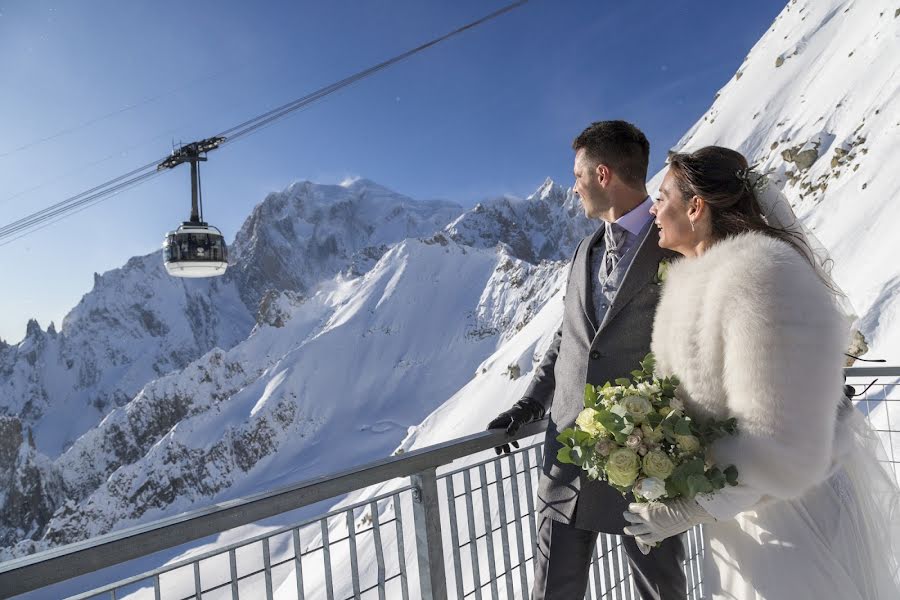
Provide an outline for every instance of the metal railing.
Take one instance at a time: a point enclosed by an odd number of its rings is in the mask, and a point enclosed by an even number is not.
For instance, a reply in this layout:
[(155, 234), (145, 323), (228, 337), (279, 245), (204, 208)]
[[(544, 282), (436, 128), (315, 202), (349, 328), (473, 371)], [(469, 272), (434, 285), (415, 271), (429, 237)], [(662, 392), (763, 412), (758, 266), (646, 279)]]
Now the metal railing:
[[(485, 453), (508, 438), (501, 432), (482, 432), (276, 490), (224, 503), (0, 564), (0, 596), (7, 597), (32, 591), (61, 589), (48, 586), (237, 528), (347, 494), (382, 485), (371, 497), (328, 512), (146, 570), (142, 564), (139, 574), (76, 594), (70, 598), (153, 599), (296, 598), (300, 600), (360, 598), (380, 599), (526, 598), (533, 578), (537, 517), (535, 493), (543, 458), (541, 442), (500, 457)], [(900, 474), (900, 403), (895, 386), (882, 380), (900, 377), (900, 367), (848, 368), (848, 382), (860, 389), (878, 379), (857, 402), (881, 437), (892, 469)], [(594, 552), (586, 598), (617, 600), (637, 598), (620, 538), (601, 534)], [(685, 534), (687, 598), (703, 599), (702, 559), (704, 551), (702, 533), (697, 528)], [(514, 439), (527, 438), (544, 432), (546, 421), (525, 426)]]

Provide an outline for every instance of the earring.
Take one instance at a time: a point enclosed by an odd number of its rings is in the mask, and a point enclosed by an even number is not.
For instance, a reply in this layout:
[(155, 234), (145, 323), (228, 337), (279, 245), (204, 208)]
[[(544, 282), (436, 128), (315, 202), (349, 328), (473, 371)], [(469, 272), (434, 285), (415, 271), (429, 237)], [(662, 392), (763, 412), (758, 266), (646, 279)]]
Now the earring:
[(692, 230), (692, 232), (695, 232), (694, 222), (692, 221), (690, 221), (691, 226)]

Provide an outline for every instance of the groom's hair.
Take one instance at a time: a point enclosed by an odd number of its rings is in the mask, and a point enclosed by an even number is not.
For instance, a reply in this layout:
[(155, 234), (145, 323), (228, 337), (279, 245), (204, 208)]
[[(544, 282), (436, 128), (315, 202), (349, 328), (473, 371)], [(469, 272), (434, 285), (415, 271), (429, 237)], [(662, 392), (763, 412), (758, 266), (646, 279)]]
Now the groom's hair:
[(631, 123), (619, 120), (594, 122), (574, 139), (572, 146), (575, 151), (584, 148), (588, 158), (595, 163), (604, 163), (621, 179), (631, 187), (642, 188), (645, 184), (647, 176), (650, 146), (645, 134)]

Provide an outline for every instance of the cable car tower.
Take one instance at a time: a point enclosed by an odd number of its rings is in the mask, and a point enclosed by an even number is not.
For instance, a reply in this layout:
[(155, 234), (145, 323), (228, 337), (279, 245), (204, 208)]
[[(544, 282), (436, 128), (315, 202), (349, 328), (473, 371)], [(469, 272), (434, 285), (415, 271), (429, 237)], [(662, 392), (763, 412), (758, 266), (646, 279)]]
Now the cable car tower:
[(223, 275), (227, 267), (227, 248), (220, 230), (203, 221), (202, 212), (202, 188), (200, 183), (199, 162), (208, 160), (203, 154), (217, 148), (226, 140), (220, 136), (184, 145), (173, 152), (171, 156), (157, 166), (157, 171), (173, 168), (188, 161), (191, 167), (191, 190), (192, 200), (190, 220), (184, 222), (174, 231), (167, 233), (163, 244), (165, 269), (170, 275), (178, 277), (197, 278)]

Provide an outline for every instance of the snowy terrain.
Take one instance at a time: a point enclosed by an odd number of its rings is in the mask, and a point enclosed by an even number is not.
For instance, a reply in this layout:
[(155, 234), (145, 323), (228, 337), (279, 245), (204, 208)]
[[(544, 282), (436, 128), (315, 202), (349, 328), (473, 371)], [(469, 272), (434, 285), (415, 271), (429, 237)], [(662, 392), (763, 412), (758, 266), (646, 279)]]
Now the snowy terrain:
[[(230, 248), (233, 265), (222, 279), (195, 283), (165, 277), (159, 253), (130, 260), (124, 267), (98, 277), (94, 288), (67, 317), (59, 332), (30, 323), (25, 341), (0, 348), (0, 483), (0, 542), (9, 547), (0, 557), (18, 555), (273, 487), (476, 432), (521, 394), (561, 318), (565, 262), (578, 240), (592, 230), (572, 194), (549, 180), (527, 199), (496, 198), (465, 211), (451, 203), (413, 201), (364, 179), (344, 187), (299, 183), (266, 198), (249, 217)], [(854, 304), (872, 356), (900, 364), (900, 267), (900, 239), (888, 231), (900, 209), (900, 178), (890, 168), (900, 162), (900, 8), (884, 0), (792, 0), (674, 150), (690, 151), (712, 143), (737, 148), (779, 181), (797, 211), (834, 255), (836, 278)], [(360, 501), (390, 489), (388, 485), (349, 495), (342, 504)], [(248, 534), (249, 529), (221, 536), (220, 542)], [(275, 581), (286, 598), (292, 581)], [(661, 180), (661, 172), (651, 180), (651, 194)]]
[[(347, 465), (390, 454), (413, 426), (467, 383), (480, 363), (533, 318), (556, 290), (555, 278), (579, 239), (593, 230), (571, 194), (548, 180), (528, 199), (495, 198), (466, 211), (446, 202), (416, 202), (362, 179), (343, 187), (301, 183), (266, 198), (251, 214), (232, 246), (232, 266), (225, 277), (190, 288), (194, 282), (166, 277), (158, 253), (130, 261), (124, 268), (98, 277), (98, 285), (67, 318), (60, 333), (40, 331), (35, 322), (23, 343), (4, 350), (4, 416), (1, 424), (10, 430), (0, 469), (4, 491), (0, 525), (3, 541), (18, 555), (288, 482), (326, 473)], [(108, 362), (100, 380), (108, 387), (86, 384), (71, 394), (45, 365), (65, 361), (67, 348), (90, 347), (95, 356), (115, 356), (118, 348), (138, 355), (143, 342), (145, 356), (127, 375)], [(131, 399), (101, 406), (87, 401), (109, 387), (124, 388), (140, 375), (144, 377)], [(193, 328), (184, 322), (196, 313), (180, 301), (192, 294), (205, 299), (213, 317)], [(149, 357), (171, 354), (170, 344), (185, 350), (180, 368), (148, 367)], [(40, 389), (40, 410), (29, 410), (21, 396), (30, 389)], [(223, 323), (231, 324), (237, 342), (215, 329)], [(147, 318), (136, 322), (138, 308)], [(334, 441), (353, 438), (353, 445)]]

